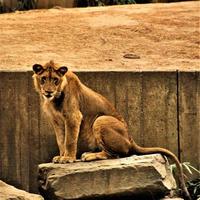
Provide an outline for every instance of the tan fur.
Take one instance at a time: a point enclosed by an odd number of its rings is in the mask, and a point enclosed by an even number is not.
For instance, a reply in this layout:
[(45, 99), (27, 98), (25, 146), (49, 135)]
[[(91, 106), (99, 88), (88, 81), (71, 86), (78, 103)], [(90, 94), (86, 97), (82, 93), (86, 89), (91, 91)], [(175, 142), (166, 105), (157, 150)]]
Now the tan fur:
[[(35, 73), (33, 76), (35, 88), (40, 95), (44, 110), (55, 131), (60, 154), (53, 158), (53, 162), (64, 163), (73, 162), (80, 157), (84, 161), (90, 161), (100, 159), (104, 159), (117, 157), (128, 156), (135, 153), (138, 154), (161, 153), (170, 157), (175, 161), (180, 173), (180, 179), (182, 188), (188, 198), (190, 197), (184, 182), (182, 168), (178, 160), (174, 154), (167, 150), (162, 148), (144, 148), (137, 145), (129, 134), (126, 123), (122, 117), (107, 99), (85, 86), (74, 73), (69, 71), (65, 72), (66, 68), (59, 67), (52, 61), (43, 66), (39, 65), (33, 66)], [(54, 81), (55, 77), (59, 79), (59, 84), (55, 85)], [(42, 84), (41, 78), (45, 76), (47, 80)], [(47, 91), (52, 92), (49, 96)]]

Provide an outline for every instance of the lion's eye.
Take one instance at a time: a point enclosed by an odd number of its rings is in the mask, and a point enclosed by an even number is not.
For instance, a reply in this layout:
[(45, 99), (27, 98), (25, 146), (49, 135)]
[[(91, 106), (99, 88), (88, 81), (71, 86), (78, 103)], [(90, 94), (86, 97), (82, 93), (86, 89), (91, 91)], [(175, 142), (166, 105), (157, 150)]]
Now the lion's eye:
[(44, 84), (46, 80), (46, 77), (44, 75), (41, 79), (41, 84)]
[(57, 85), (59, 80), (57, 79), (59, 78), (53, 78), (54, 83)]

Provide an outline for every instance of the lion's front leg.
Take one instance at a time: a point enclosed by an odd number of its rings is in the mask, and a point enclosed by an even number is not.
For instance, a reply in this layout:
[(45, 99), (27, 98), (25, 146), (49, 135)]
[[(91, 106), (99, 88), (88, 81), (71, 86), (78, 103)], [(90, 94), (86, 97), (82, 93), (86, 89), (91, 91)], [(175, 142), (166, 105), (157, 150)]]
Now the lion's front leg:
[(65, 140), (65, 125), (64, 120), (62, 116), (54, 112), (50, 109), (46, 113), (48, 118), (53, 127), (56, 137), (57, 144), (59, 149), (59, 155), (54, 156), (52, 160), (53, 163), (59, 163), (62, 156), (64, 156), (65, 148), (64, 142)]
[(59, 155), (53, 157), (52, 162), (55, 163), (59, 163), (62, 156), (63, 158), (65, 151), (65, 143), (64, 145), (65, 137), (65, 127), (64, 122), (60, 121), (58, 122), (57, 120), (57, 122), (53, 124), (53, 127), (55, 132), (57, 143), (59, 150)]
[(65, 128), (65, 140), (64, 145), (65, 143), (65, 149), (64, 156), (61, 157), (59, 163), (68, 163), (76, 161), (77, 148), (77, 144), (80, 130), (80, 127), (82, 119), (82, 115), (80, 111), (76, 111), (78, 112), (72, 112), (74, 113), (70, 116), (68, 116), (66, 117)]

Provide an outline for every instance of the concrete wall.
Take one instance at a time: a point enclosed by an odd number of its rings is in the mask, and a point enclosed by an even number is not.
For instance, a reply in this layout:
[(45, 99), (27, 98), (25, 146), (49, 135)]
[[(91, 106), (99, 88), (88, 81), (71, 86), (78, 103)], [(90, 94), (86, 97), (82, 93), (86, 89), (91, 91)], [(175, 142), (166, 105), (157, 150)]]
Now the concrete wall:
[[(200, 72), (78, 72), (77, 74), (84, 83), (96, 91), (107, 97), (123, 115), (128, 123), (129, 129), (138, 144), (145, 146), (157, 146), (164, 147), (172, 151), (183, 161), (188, 161), (196, 167), (200, 167)], [(38, 95), (34, 90), (31, 76), (33, 72), (0, 72), (0, 172), (0, 179), (1, 179), (20, 188), (34, 192), (37, 192), (37, 166), (39, 163), (50, 162), (52, 157), (58, 152), (54, 134), (40, 108)]]

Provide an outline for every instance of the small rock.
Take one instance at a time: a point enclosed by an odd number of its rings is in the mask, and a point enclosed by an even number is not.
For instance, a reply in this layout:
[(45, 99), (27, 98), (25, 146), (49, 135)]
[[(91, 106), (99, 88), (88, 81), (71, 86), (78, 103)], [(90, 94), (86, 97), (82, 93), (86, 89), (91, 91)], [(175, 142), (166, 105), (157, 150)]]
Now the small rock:
[(109, 58), (105, 59), (105, 61), (113, 61), (113, 59), (112, 58)]
[(122, 57), (129, 59), (140, 59), (140, 56), (137, 55), (132, 53), (128, 53), (126, 54)]

